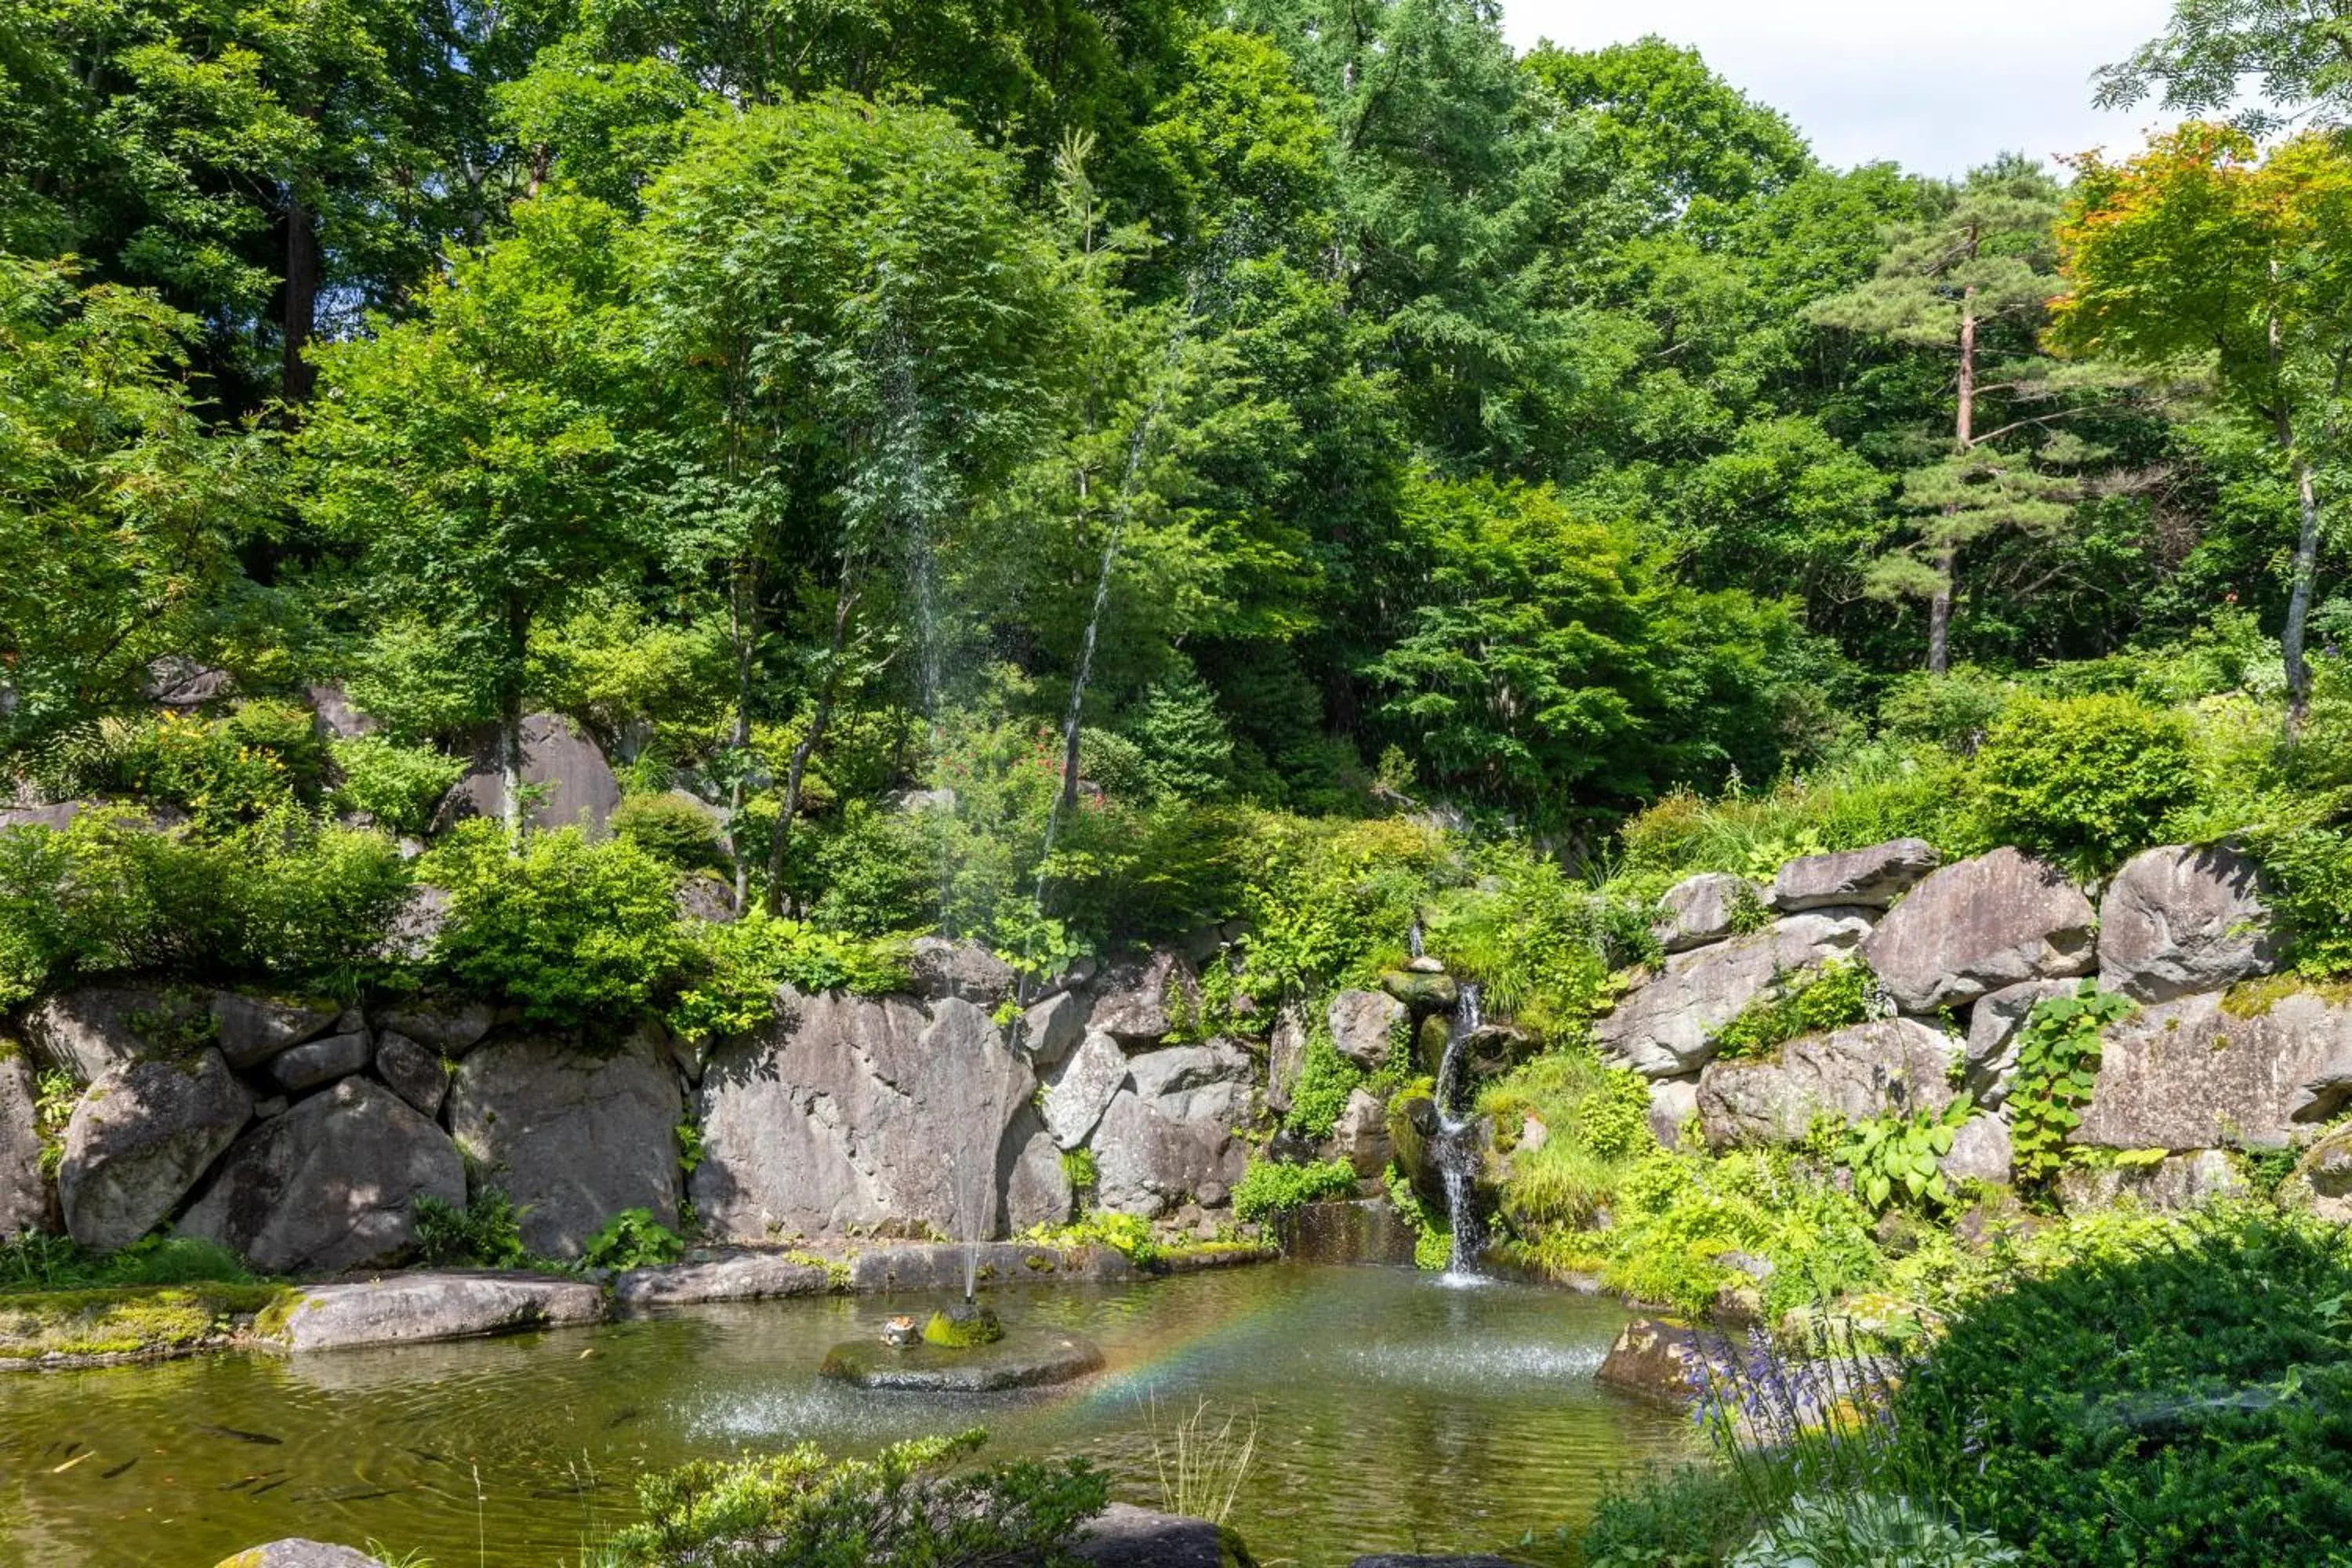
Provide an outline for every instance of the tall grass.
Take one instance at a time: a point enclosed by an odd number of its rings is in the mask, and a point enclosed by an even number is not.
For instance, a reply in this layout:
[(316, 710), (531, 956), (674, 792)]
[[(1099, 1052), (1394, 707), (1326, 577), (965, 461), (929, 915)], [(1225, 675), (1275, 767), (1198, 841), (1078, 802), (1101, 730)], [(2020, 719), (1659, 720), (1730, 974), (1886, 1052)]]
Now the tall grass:
[(1859, 747), (1836, 763), (1784, 779), (1769, 789), (1708, 799), (1686, 791), (1669, 795), (1624, 825), (1620, 836), (1622, 872), (1678, 877), (1711, 870), (1765, 879), (1790, 858), (1859, 847), (1906, 837), (1921, 837), (1953, 854), (1975, 848), (1969, 819), (1967, 761), (1942, 748), (1880, 743)]
[(1192, 1412), (1163, 1429), (1156, 1398), (1150, 1409), (1150, 1439), (1162, 1508), (1168, 1512), (1223, 1525), (1228, 1521), (1254, 1461), (1259, 1428), (1255, 1413), (1244, 1419), (1237, 1413), (1227, 1413), (1220, 1420), (1204, 1399), (1197, 1403)]

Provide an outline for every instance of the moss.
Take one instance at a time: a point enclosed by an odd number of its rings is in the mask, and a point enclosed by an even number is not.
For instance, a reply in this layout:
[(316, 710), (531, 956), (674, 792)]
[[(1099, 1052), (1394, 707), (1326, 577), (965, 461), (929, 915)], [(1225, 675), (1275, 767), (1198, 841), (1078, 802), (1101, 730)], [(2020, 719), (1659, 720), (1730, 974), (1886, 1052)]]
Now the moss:
[(846, 1295), (852, 1289), (853, 1275), (850, 1264), (845, 1260), (827, 1258), (803, 1250), (792, 1250), (784, 1255), (789, 1261), (823, 1269), (826, 1274), (829, 1292)]
[(1003, 1340), (1004, 1331), (994, 1314), (984, 1308), (939, 1310), (931, 1315), (922, 1331), (923, 1340), (930, 1345), (950, 1349), (972, 1349)]
[(2225, 991), (2220, 1006), (2226, 1015), (2247, 1020), (2264, 1016), (2283, 1002), (2297, 994), (2311, 994), (2331, 1007), (2352, 1004), (2352, 980), (2316, 982), (2289, 973), (2239, 982)]
[(279, 1308), (294, 1293), (275, 1286), (206, 1284), (188, 1286), (26, 1293), (0, 1297), (0, 1360), (35, 1360), (48, 1357), (103, 1357), (171, 1354), (223, 1340)]

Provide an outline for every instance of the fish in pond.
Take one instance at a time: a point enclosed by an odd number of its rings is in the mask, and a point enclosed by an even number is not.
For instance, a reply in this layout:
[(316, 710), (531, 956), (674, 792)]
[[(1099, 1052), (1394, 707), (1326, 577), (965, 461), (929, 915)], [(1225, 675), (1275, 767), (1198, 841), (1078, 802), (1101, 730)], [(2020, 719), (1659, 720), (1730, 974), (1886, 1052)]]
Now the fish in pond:
[(283, 1446), (283, 1439), (271, 1435), (219, 1426), (201, 1425), (194, 1429), (212, 1435), (226, 1437), (254, 1445)]
[(607, 1424), (607, 1430), (614, 1429), (640, 1418), (644, 1413), (641, 1407), (629, 1407), (616, 1414)]
[(100, 1479), (114, 1479), (125, 1473), (138, 1462), (139, 1456), (133, 1457), (112, 1468), (101, 1472)]
[(429, 1463), (447, 1464), (452, 1462), (447, 1457), (416, 1447), (410, 1447), (405, 1450), (413, 1456)]
[(282, 1477), (256, 1489), (249, 1496), (257, 1498), (288, 1483), (291, 1477)]

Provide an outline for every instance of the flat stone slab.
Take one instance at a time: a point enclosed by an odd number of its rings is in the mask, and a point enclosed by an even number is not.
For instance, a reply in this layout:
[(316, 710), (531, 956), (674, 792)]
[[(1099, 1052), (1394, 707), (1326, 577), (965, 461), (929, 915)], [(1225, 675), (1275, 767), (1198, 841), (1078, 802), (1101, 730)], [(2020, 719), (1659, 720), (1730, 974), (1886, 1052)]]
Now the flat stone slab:
[(612, 1279), (612, 1297), (616, 1307), (634, 1308), (776, 1299), (824, 1295), (833, 1289), (831, 1273), (822, 1263), (772, 1253), (748, 1253), (712, 1260), (632, 1269)]
[(921, 1343), (897, 1348), (873, 1340), (852, 1341), (833, 1347), (820, 1369), (822, 1375), (865, 1389), (898, 1392), (987, 1393), (1056, 1385), (1098, 1372), (1105, 1363), (1100, 1349), (1078, 1336), (1014, 1331), (995, 1344), (968, 1350), (950, 1350)]
[(598, 1322), (606, 1315), (602, 1288), (588, 1282), (523, 1275), (483, 1274), (422, 1274), (308, 1288), (287, 1313), (277, 1338), (287, 1349), (297, 1352), (427, 1342)]
[(1244, 1568), (1251, 1561), (1232, 1533), (1207, 1521), (1168, 1514), (1121, 1503), (1114, 1503), (1087, 1526), (1081, 1539), (1069, 1549), (1074, 1559), (1096, 1568)]

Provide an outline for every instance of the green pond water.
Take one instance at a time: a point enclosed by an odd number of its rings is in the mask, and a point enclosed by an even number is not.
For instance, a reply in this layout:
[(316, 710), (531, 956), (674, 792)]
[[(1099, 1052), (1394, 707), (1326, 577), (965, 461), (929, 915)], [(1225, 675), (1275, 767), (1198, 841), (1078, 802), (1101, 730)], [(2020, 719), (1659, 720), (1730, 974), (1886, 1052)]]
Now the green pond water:
[(985, 1425), (994, 1456), (1082, 1455), (1113, 1474), (1117, 1496), (1156, 1505), (1153, 1438), (1200, 1405), (1257, 1421), (1257, 1452), (1232, 1518), (1263, 1563), (1342, 1564), (1359, 1551), (1513, 1549), (1532, 1531), (1531, 1562), (1567, 1561), (1554, 1532), (1581, 1521), (1611, 1476), (1685, 1450), (1686, 1423), (1597, 1386), (1592, 1375), (1624, 1317), (1612, 1303), (1512, 1283), (1458, 1289), (1408, 1270), (1275, 1265), (1114, 1289), (1006, 1289), (990, 1298), (1009, 1321), (1087, 1334), (1106, 1352), (1107, 1371), (1066, 1388), (1019, 1394), (948, 1396), (858, 1392), (815, 1375), (828, 1346), (874, 1333), (893, 1311), (926, 1310), (937, 1299), (844, 1299), (708, 1307), (609, 1325), (488, 1341), (278, 1357), (236, 1355), (79, 1373), (0, 1374), (0, 1563), (38, 1568), (209, 1565), (236, 1549), (292, 1533), (425, 1552), (441, 1568), (573, 1563), (583, 1541), (627, 1521), (634, 1478), (646, 1468), (811, 1441), (838, 1452), (863, 1451), (901, 1436)]

